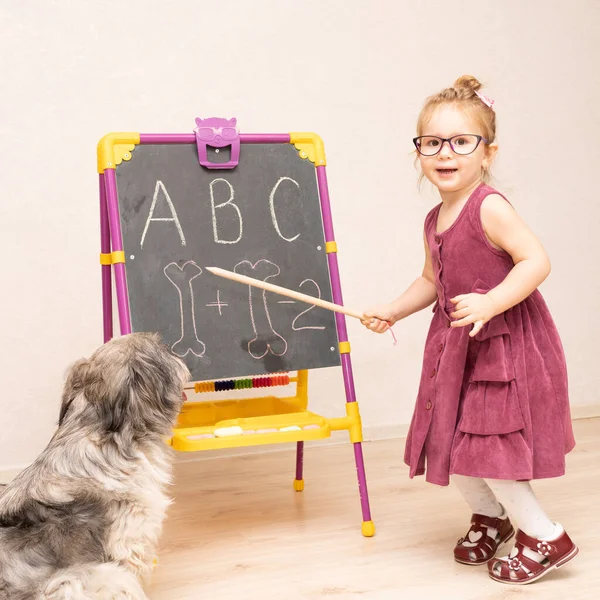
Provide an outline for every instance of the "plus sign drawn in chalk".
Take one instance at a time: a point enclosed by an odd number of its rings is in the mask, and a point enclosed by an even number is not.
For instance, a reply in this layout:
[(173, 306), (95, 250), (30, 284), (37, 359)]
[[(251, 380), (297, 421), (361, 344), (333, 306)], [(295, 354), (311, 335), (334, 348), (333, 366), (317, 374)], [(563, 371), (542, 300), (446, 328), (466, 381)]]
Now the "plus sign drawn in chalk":
[(216, 302), (206, 304), (207, 307), (217, 307), (219, 312), (220, 317), (222, 314), (222, 307), (226, 307), (229, 306), (227, 303), (221, 302), (220, 297), (220, 290), (217, 290), (217, 297)]

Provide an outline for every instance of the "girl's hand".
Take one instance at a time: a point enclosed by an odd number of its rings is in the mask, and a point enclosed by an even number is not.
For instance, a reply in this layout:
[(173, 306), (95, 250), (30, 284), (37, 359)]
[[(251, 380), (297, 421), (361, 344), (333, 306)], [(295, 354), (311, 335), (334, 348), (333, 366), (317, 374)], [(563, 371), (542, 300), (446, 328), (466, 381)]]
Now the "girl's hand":
[(390, 304), (372, 308), (364, 313), (364, 318), (360, 320), (362, 324), (369, 329), (377, 333), (383, 333), (389, 329), (397, 320)]
[(488, 321), (496, 315), (496, 307), (492, 298), (487, 294), (470, 293), (468, 294), (460, 295), (450, 300), (455, 306), (455, 310), (450, 316), (457, 320), (451, 323), (452, 328), (461, 327), (471, 324), (474, 324), (469, 337), (474, 337)]

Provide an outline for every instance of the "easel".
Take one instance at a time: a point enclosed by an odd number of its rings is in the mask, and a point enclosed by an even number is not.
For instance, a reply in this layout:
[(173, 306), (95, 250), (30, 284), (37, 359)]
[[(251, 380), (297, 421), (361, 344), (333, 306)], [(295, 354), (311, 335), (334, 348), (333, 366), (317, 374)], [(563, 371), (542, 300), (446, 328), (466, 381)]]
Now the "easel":
[[(237, 399), (186, 403), (170, 442), (174, 449), (181, 451), (195, 451), (289, 442), (297, 442), (296, 474), (293, 487), (297, 491), (303, 491), (303, 458), (304, 442), (329, 437), (332, 431), (347, 430), (353, 445), (362, 511), (362, 532), (365, 537), (374, 536), (375, 530), (370, 511), (362, 447), (362, 427), (354, 385), (347, 330), (344, 314), (336, 313), (335, 317), (346, 397), (346, 415), (338, 418), (326, 418), (308, 411), (308, 371), (299, 370), (296, 377), (277, 376), (195, 383), (196, 392), (266, 387), (296, 383), (296, 394), (283, 398), (271, 396), (241, 400)], [(188, 134), (109, 133), (98, 142), (98, 154), (104, 342), (113, 337), (112, 273), (114, 269), (120, 330), (122, 336), (132, 332), (116, 176), (116, 168), (121, 162), (130, 160), (137, 145), (149, 144), (198, 144), (201, 161), (203, 165), (199, 133)], [(327, 180), (324, 146), (319, 136), (313, 133), (292, 133), (288, 134), (239, 134), (240, 144), (293, 144), (302, 158), (314, 163), (319, 194), (330, 280), (334, 302), (339, 305), (343, 303)], [(237, 427), (252, 434), (215, 436), (215, 430)], [(225, 146), (216, 129), (212, 133), (213, 145)]]

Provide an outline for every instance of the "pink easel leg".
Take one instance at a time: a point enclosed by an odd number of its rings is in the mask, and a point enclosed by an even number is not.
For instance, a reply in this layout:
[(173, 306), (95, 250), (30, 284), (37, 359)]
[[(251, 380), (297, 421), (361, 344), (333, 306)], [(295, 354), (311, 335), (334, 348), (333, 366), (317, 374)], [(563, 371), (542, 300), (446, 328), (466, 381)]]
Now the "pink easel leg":
[[(105, 169), (104, 175), (105, 183), (106, 199), (108, 211), (108, 219), (113, 252), (123, 251), (123, 245), (118, 204), (117, 193), (116, 178), (114, 169)], [(129, 310), (129, 306), (125, 267), (124, 263), (118, 263), (114, 265), (120, 328), (121, 335), (125, 335), (132, 332)]]
[(296, 474), (294, 482), (294, 489), (297, 491), (301, 491), (304, 489), (303, 474), (303, 465), (304, 443), (305, 442), (301, 441), (297, 443), (296, 468)]
[[(360, 498), (363, 517), (363, 532), (366, 536), (364, 523), (372, 523), (366, 478), (366, 473), (361, 441), (353, 444), (358, 480)], [(342, 366), (344, 374), (344, 378), (346, 397), (348, 402), (356, 402), (356, 397), (353, 379), (351, 361), (349, 354), (342, 354)]]
[[(376, 532), (371, 517), (363, 454), (361, 442), (353, 442), (354, 452), (357, 471), (359, 490), (363, 520), (362, 531), (365, 536), (370, 537)], [(326, 169), (323, 165), (316, 167), (322, 212), (325, 237), (326, 242), (334, 242), (334, 235), (326, 173)], [(341, 285), (336, 250), (327, 253), (332, 289), (333, 301), (338, 304), (343, 305)], [(356, 397), (351, 362), (349, 353), (343, 353), (341, 358), (344, 380), (346, 399), (347, 403), (356, 402)], [(337, 312), (335, 316), (339, 343), (348, 342), (345, 316)]]
[[(111, 264), (104, 264), (101, 266), (102, 278), (102, 294), (103, 316), (103, 338), (105, 343), (111, 339), (113, 335), (112, 291), (112, 285)], [(108, 217), (105, 182), (104, 174), (99, 175), (100, 218), (101, 253), (104, 255), (109, 255), (111, 251), (110, 242), (110, 233)]]

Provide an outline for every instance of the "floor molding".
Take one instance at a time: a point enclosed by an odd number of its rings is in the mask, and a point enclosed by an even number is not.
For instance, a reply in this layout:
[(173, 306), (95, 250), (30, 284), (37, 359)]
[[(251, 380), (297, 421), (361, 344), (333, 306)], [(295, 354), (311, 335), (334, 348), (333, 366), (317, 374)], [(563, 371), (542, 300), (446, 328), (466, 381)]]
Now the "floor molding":
[[(294, 444), (273, 444), (200, 452), (178, 453), (176, 460), (180, 462), (185, 462), (207, 460), (214, 460), (239, 456), (245, 456), (289, 450)], [(365, 442), (405, 438), (408, 431), (408, 424), (383, 424), (363, 427), (363, 437)], [(578, 420), (600, 417), (600, 405), (593, 405), (589, 406), (571, 406), (572, 420)], [(327, 446), (349, 444), (347, 432), (335, 432), (331, 437), (316, 441), (310, 442), (310, 446)], [(0, 468), (0, 484), (9, 482), (28, 465)]]

